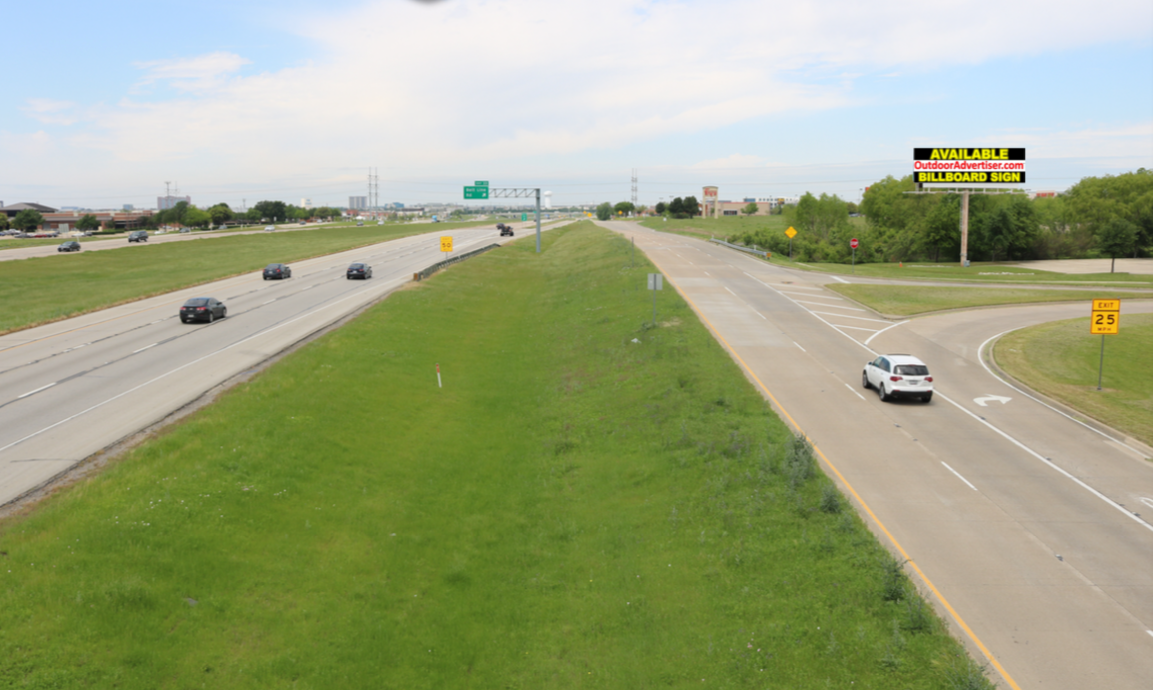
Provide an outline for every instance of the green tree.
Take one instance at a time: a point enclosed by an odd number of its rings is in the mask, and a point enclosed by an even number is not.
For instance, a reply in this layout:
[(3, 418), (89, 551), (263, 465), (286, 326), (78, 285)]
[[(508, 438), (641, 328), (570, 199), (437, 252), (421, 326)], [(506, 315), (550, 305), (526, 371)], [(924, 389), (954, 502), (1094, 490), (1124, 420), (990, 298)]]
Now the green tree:
[(44, 222), (43, 216), (38, 212), (32, 209), (23, 209), (18, 212), (11, 222), (12, 226), (17, 229), (25, 232), (39, 228)]
[(183, 222), (186, 226), (193, 227), (206, 227), (211, 223), (212, 219), (211, 215), (206, 211), (195, 207), (191, 207), (186, 210), (183, 218)]
[(686, 214), (684, 206), (684, 200), (680, 197), (676, 197), (667, 205), (667, 212), (675, 218), (682, 218), (686, 217)]
[(4, 213), (0, 213), (0, 230), (5, 230), (9, 229), (10, 225), (8, 216)]
[(233, 219), (235, 214), (227, 204), (222, 202), (210, 207), (207, 211), (211, 219), (212, 225), (219, 226)]
[(1133, 250), (1140, 233), (1137, 225), (1122, 218), (1114, 218), (1100, 226), (1095, 237), (1097, 246), (1099, 250), (1111, 256), (1111, 274), (1115, 269), (1115, 260), (1118, 255), (1123, 255)]
[(655, 212), (659, 215), (664, 215), (669, 206), (665, 202), (661, 201), (656, 204), (654, 208)]
[(758, 205), (754, 202), (750, 202), (740, 211), (747, 216), (755, 215), (759, 210)]
[(631, 202), (625, 201), (616, 203), (612, 210), (618, 215), (628, 215), (634, 212), (635, 206)]
[(256, 216), (257, 220), (263, 220), (275, 222), (282, 222), (288, 219), (288, 207), (283, 201), (265, 201), (261, 201), (254, 205), (252, 210), (257, 212)]
[(689, 218), (696, 216), (701, 215), (700, 203), (695, 196), (689, 196), (684, 198), (683, 203), (683, 211)]
[(596, 218), (603, 221), (608, 220), (613, 216), (613, 206), (608, 202), (603, 202), (596, 207)]
[(921, 236), (924, 250), (931, 250), (934, 262), (939, 262), (942, 248), (951, 251), (955, 248), (959, 251), (960, 241), (960, 205), (959, 196), (950, 194), (931, 209), (925, 220), (924, 231)]
[(100, 224), (95, 215), (91, 214), (85, 214), (79, 218), (76, 224), (76, 229), (83, 231), (91, 231), (99, 228)]
[(993, 202), (991, 210), (980, 213), (972, 223), (976, 231), (974, 239), (976, 246), (988, 253), (993, 261), (1018, 257), (1031, 246), (1039, 231), (1039, 224), (1036, 210), (1030, 201), (1023, 196), (1014, 196), (1007, 199), (999, 199)]

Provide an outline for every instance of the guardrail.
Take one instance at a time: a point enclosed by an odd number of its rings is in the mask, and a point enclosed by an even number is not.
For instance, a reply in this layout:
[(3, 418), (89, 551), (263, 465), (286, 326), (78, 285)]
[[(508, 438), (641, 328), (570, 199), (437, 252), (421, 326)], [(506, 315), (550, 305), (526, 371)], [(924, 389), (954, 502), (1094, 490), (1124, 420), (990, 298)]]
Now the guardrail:
[(719, 240), (714, 238), (709, 241), (715, 243), (744, 252), (757, 255), (767, 260), (769, 260), (772, 256), (770, 252), (762, 251), (739, 245), (732, 244), (725, 241)]
[(482, 248), (470, 251), (440, 262), (434, 264), (424, 269), (413, 274), (413, 281), (419, 281), (429, 277), (441, 269), (448, 266), (496, 248), (502, 246), (494, 243)]

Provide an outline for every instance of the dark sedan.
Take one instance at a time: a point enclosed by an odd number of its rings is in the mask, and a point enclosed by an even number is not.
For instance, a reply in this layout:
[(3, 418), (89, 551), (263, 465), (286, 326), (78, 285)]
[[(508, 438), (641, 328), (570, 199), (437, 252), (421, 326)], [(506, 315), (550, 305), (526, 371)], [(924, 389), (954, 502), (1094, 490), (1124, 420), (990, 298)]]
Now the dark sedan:
[(81, 244), (77, 241), (67, 241), (58, 246), (58, 252), (72, 252), (81, 250)]
[(182, 322), (187, 323), (194, 321), (204, 321), (211, 323), (218, 318), (225, 318), (227, 311), (225, 305), (217, 299), (209, 297), (199, 297), (188, 299), (180, 309), (179, 315)]
[(353, 263), (347, 268), (346, 276), (348, 279), (352, 279), (356, 278), (361, 279), (368, 279), (372, 277), (372, 267), (363, 263)]
[(285, 279), (291, 277), (291, 269), (287, 265), (280, 263), (275, 263), (267, 265), (263, 272), (263, 280), (276, 279)]

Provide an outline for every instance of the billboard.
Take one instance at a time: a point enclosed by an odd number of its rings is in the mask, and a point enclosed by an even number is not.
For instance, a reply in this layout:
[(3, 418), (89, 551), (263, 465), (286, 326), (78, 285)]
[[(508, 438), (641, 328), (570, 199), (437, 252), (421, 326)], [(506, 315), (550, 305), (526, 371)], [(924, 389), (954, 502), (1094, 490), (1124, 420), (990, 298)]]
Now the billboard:
[(705, 202), (716, 202), (718, 195), (718, 187), (714, 186), (705, 186), (703, 189), (703, 197)]
[(1026, 183), (1026, 150), (1022, 148), (914, 148), (913, 181), (919, 185), (931, 187), (957, 187), (966, 188), (1021, 186)]

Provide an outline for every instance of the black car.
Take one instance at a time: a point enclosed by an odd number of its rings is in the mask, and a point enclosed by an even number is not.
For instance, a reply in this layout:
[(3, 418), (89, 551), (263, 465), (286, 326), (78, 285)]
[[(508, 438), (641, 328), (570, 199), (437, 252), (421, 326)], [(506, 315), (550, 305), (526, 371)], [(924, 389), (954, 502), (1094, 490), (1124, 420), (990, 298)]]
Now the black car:
[(372, 267), (363, 263), (353, 263), (347, 268), (346, 277), (349, 279), (359, 278), (360, 279), (368, 279), (372, 277)]
[(509, 226), (503, 223), (498, 223), (497, 228), (500, 232), (500, 236), (514, 236), (513, 229)]
[(194, 321), (206, 321), (210, 323), (216, 319), (225, 317), (227, 311), (225, 305), (217, 299), (209, 297), (199, 297), (188, 299), (180, 309), (179, 315), (182, 322), (187, 323)]
[(131, 233), (128, 237), (128, 242), (148, 242), (148, 235), (147, 231), (139, 230)]
[(77, 241), (67, 241), (58, 246), (58, 252), (72, 252), (81, 250), (81, 244)]
[(291, 277), (291, 269), (287, 265), (280, 263), (275, 263), (267, 265), (263, 272), (263, 280), (276, 279), (285, 279)]

